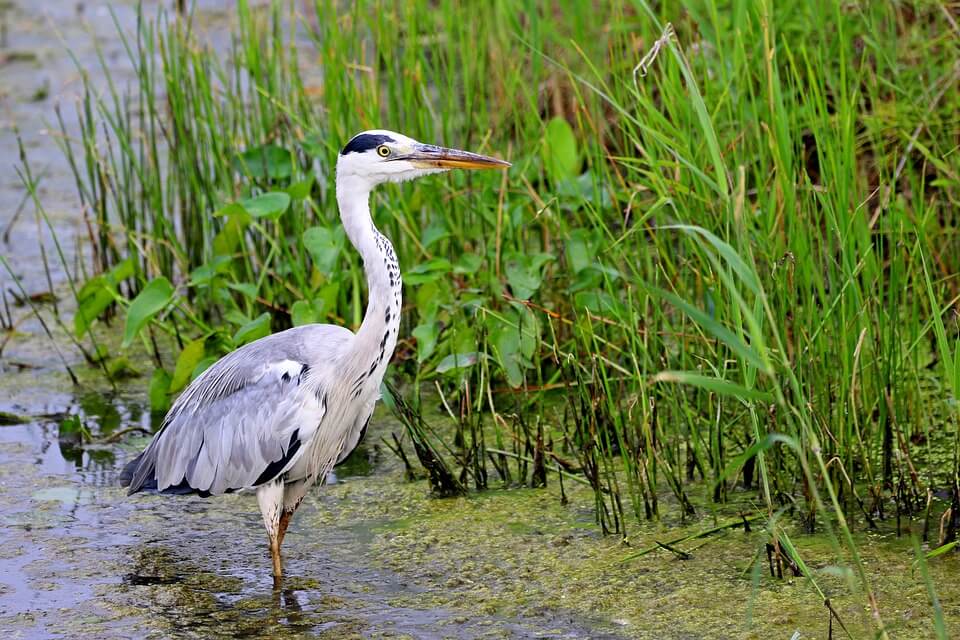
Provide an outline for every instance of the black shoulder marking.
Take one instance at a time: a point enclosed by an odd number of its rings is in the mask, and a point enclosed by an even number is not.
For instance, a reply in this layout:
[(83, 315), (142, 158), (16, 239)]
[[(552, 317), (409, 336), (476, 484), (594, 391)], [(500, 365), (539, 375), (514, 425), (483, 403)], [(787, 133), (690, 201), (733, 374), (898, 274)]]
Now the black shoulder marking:
[(273, 479), (283, 471), (284, 467), (288, 464), (299, 449), (301, 445), (298, 435), (299, 431), (295, 430), (291, 436), (286, 453), (281, 459), (269, 463), (253, 484), (254, 486), (258, 486)]
[(395, 142), (395, 140), (389, 136), (377, 134), (365, 134), (359, 134), (350, 140), (341, 152), (341, 155), (346, 155), (352, 152), (356, 152), (361, 153), (373, 149), (382, 144), (389, 142)]

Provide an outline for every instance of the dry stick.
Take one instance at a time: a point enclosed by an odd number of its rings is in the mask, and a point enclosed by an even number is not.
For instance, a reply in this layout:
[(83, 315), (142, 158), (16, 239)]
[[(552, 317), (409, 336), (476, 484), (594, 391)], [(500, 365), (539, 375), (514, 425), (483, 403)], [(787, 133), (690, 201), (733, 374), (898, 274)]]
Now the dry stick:
[[(831, 621), (835, 618), (842, 629), (847, 635), (847, 636), (852, 638), (852, 636), (841, 619), (832, 605), (829, 598), (824, 600), (824, 606), (829, 610), (831, 617)], [(832, 621), (831, 623), (831, 635), (832, 633)]]
[(692, 558), (691, 554), (679, 549), (675, 548), (669, 544), (655, 541), (657, 546), (664, 549), (669, 551), (677, 556), (680, 560), (687, 560)]
[[(3, 319), (3, 329), (5, 334), (2, 340), (0, 340), (0, 357), (2, 357), (3, 353), (7, 346), (17, 335), (16, 329), (31, 316), (28, 313), (14, 321), (8, 308), (8, 317)], [(7, 360), (8, 364), (19, 366), (22, 368), (40, 368), (35, 365), (27, 363), (19, 363)], [(5, 305), (6, 303), (6, 296), (4, 290), (3, 295)]]
[(391, 432), (391, 436), (393, 440), (392, 444), (385, 438), (381, 436), (381, 441), (403, 462), (405, 469), (405, 475), (408, 480), (413, 480), (416, 476), (407, 456), (402, 446), (402, 444), (395, 432)]
[(947, 8), (942, 2), (937, 2), (939, 7), (956, 34), (959, 39), (960, 37), (960, 27), (956, 21), (953, 17), (951, 13)]
[(639, 86), (637, 80), (638, 75), (643, 78), (647, 75), (649, 68), (655, 60), (664, 46), (668, 44), (670, 39), (675, 35), (672, 23), (667, 22), (662, 32), (661, 37), (656, 40), (651, 48), (633, 69), (633, 78), (635, 86), (639, 93)]
[(708, 544), (722, 539), (729, 534), (729, 529), (721, 533), (718, 537), (714, 538), (707, 538), (702, 542), (688, 548), (687, 553), (692, 555), (692, 552)]
[[(505, 291), (500, 294), (505, 301), (521, 304), (532, 310), (539, 311), (552, 318), (557, 319), (561, 322), (567, 325), (575, 325), (574, 321), (567, 317), (557, 312), (542, 306), (529, 300), (524, 300), (516, 298)], [(661, 337), (670, 337), (690, 339), (699, 339), (703, 336), (677, 331), (673, 331), (661, 330), (654, 333)], [(599, 315), (589, 312), (589, 318), (610, 326), (626, 329), (624, 323)], [(639, 335), (645, 336), (650, 332), (642, 326), (634, 329)], [(716, 342), (715, 338), (710, 340), (710, 342)]]
[[(493, 448), (487, 448), (486, 451), (497, 455), (501, 455), (524, 461), (532, 464), (534, 462), (533, 458), (524, 455)], [(575, 474), (565, 471), (559, 465), (554, 470), (559, 474), (567, 477), (574, 481), (587, 486), (591, 486), (590, 482), (587, 479)]]
[(151, 435), (152, 431), (146, 428), (139, 426), (132, 426), (116, 432), (107, 437), (91, 440), (91, 444), (111, 444), (120, 441), (126, 434), (137, 432)]
[(669, 540), (665, 543), (657, 542), (656, 546), (650, 547), (624, 557), (620, 562), (625, 562), (648, 554), (658, 549), (664, 544), (673, 545), (690, 540), (697, 539), (723, 531), (741, 526), (747, 526), (747, 523), (764, 518), (765, 516), (761, 514), (750, 516), (741, 515), (741, 519), (714, 527), (710, 529)]

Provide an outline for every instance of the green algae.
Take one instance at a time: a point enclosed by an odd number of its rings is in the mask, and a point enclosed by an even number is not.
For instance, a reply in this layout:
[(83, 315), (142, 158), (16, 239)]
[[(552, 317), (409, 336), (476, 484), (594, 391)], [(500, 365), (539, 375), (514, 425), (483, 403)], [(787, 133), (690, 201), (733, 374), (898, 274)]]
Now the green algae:
[[(369, 522), (375, 534), (370, 548), (383, 566), (409, 579), (424, 591), (399, 595), (394, 602), (405, 606), (462, 608), (474, 614), (515, 618), (568, 615), (593, 620), (596, 628), (630, 637), (752, 638), (789, 637), (798, 630), (806, 637), (826, 637), (830, 615), (819, 595), (804, 577), (770, 578), (761, 550), (770, 538), (763, 530), (737, 530), (701, 543), (684, 562), (663, 551), (625, 562), (624, 557), (664, 539), (713, 527), (717, 521), (690, 522), (678, 530), (676, 523), (633, 527), (628, 546), (618, 538), (602, 537), (592, 523), (591, 495), (585, 490), (567, 488), (568, 506), (561, 506), (557, 488), (500, 490), (450, 499), (431, 499), (426, 481), (402, 484), (399, 469), (388, 478), (354, 479), (349, 484), (327, 487), (318, 501), (317, 517), (325, 522), (348, 521), (355, 527)], [(933, 630), (932, 612), (923, 579), (912, 569), (914, 557), (909, 540), (889, 535), (857, 535), (857, 541), (890, 633), (897, 637), (929, 637)], [(871, 637), (873, 630), (862, 594), (848, 586), (847, 570), (838, 564), (826, 535), (791, 532), (791, 537), (852, 637)], [(956, 605), (960, 590), (950, 576), (958, 559), (952, 556), (930, 568), (942, 602)], [(947, 605), (945, 612), (950, 633), (960, 633), (960, 611)]]

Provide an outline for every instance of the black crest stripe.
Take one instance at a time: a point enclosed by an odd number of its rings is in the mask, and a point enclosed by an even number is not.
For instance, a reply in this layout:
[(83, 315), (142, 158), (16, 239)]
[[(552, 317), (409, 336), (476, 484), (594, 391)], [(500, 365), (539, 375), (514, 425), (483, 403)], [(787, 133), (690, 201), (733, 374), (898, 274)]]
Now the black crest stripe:
[(353, 152), (361, 153), (375, 148), (382, 144), (389, 142), (395, 142), (395, 140), (387, 135), (375, 134), (359, 134), (350, 140), (341, 152), (341, 155), (346, 155)]

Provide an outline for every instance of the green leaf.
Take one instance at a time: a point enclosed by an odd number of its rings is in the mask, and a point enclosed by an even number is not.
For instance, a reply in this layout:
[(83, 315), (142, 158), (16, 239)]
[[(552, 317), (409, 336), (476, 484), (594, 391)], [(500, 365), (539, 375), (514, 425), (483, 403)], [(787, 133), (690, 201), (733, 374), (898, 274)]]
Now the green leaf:
[(759, 280), (755, 271), (742, 258), (733, 247), (708, 230), (698, 226), (690, 225), (668, 225), (661, 228), (668, 229), (677, 229), (692, 235), (698, 235), (708, 242), (714, 248), (733, 270), (741, 281), (756, 295), (760, 296), (760, 289)]
[(256, 218), (277, 218), (287, 211), (290, 205), (291, 197), (287, 193), (281, 192), (268, 192), (257, 196), (244, 200), (239, 203), (248, 214)]
[(132, 258), (127, 258), (118, 263), (106, 273), (108, 282), (114, 286), (118, 285), (123, 281), (133, 276), (135, 272), (135, 266)]
[(679, 65), (687, 86), (689, 96), (700, 125), (705, 141), (713, 162), (716, 176), (716, 183), (711, 185), (726, 199), (728, 195), (728, 179), (722, 156), (722, 152), (708, 111), (695, 78), (686, 61), (673, 42), (669, 42), (670, 49)]
[(272, 144), (268, 144), (248, 150), (234, 157), (233, 165), (235, 171), (260, 179), (280, 180), (289, 178), (292, 174), (293, 162), (293, 155), (289, 150)]
[(541, 279), (538, 273), (533, 272), (523, 266), (514, 262), (510, 262), (505, 269), (505, 274), (514, 296), (524, 300), (528, 299), (534, 294), (541, 284)]
[(529, 360), (534, 354), (539, 341), (539, 325), (533, 312), (521, 305), (513, 305), (514, 309), (506, 312), (502, 317), (490, 313), (487, 317), (487, 326), (489, 338), (495, 359), (500, 364), (509, 385), (519, 387), (524, 381), (524, 371), (529, 365)]
[(302, 149), (306, 154), (315, 158), (324, 158), (327, 153), (327, 149), (328, 141), (322, 136), (315, 134), (311, 134), (306, 136), (299, 142)]
[(436, 369), (438, 373), (445, 373), (462, 369), (468, 368), (476, 363), (478, 359), (478, 352), (473, 352), (455, 353), (447, 356), (441, 360)]
[(258, 293), (258, 286), (252, 283), (243, 282), (239, 283), (228, 283), (227, 285), (230, 289), (240, 293), (249, 300), (256, 300)]
[(83, 434), (86, 430), (85, 426), (78, 415), (74, 414), (69, 416), (60, 422), (58, 433), (61, 438), (72, 435)]
[(926, 559), (933, 559), (950, 551), (959, 545), (960, 541), (954, 540), (938, 547), (926, 553), (925, 556)]
[(98, 276), (86, 282), (78, 294), (78, 307), (74, 317), (74, 331), (77, 338), (81, 337), (87, 332), (94, 321), (113, 303), (116, 298), (114, 291), (103, 276)]
[(216, 255), (211, 261), (200, 266), (191, 271), (188, 286), (194, 286), (209, 285), (216, 276), (225, 272), (230, 268), (231, 260), (228, 256), (222, 255)]
[(341, 284), (339, 280), (335, 280), (325, 284), (318, 290), (314, 291), (314, 303), (318, 311), (318, 321), (322, 320), (326, 310), (336, 310)]
[(654, 381), (679, 383), (699, 387), (720, 395), (732, 396), (745, 400), (755, 400), (765, 402), (773, 401), (771, 394), (755, 389), (750, 389), (731, 381), (683, 371), (663, 371), (654, 376)]
[(175, 365), (173, 375), (169, 385), (169, 393), (175, 393), (184, 388), (191, 379), (191, 375), (199, 362), (202, 360), (205, 354), (205, 342), (202, 338), (188, 343), (181, 352)]
[(435, 350), (440, 330), (439, 322), (433, 321), (418, 325), (412, 332), (413, 337), (417, 340), (417, 359), (418, 363), (422, 363), (428, 359), (432, 355)]
[(310, 195), (314, 182), (314, 176), (311, 174), (305, 179), (295, 183), (284, 190), (293, 200), (304, 200)]
[(452, 269), (452, 265), (449, 260), (442, 258), (433, 258), (417, 265), (402, 275), (404, 282), (410, 285), (418, 285), (435, 281), (449, 274)]
[(437, 242), (449, 236), (450, 234), (441, 221), (438, 219), (432, 222), (423, 232), (421, 240), (423, 247), (428, 249)]
[(270, 334), (270, 322), (271, 320), (269, 312), (264, 312), (259, 316), (246, 324), (238, 330), (233, 339), (237, 346), (241, 346)]
[(322, 273), (329, 275), (333, 274), (336, 267), (345, 242), (345, 234), (342, 227), (331, 228), (320, 226), (315, 226), (305, 230), (303, 234), (303, 244), (313, 259), (315, 267)]
[(605, 291), (597, 289), (576, 292), (574, 298), (575, 308), (580, 309), (587, 309), (595, 313), (603, 315), (611, 314), (614, 315), (619, 315), (623, 307), (615, 298)]
[(250, 217), (246, 210), (238, 202), (232, 202), (223, 206), (212, 214), (215, 217), (226, 217), (231, 218), (236, 217), (245, 218), (249, 224)]
[(122, 354), (109, 359), (105, 363), (106, 374), (110, 380), (120, 380), (128, 378), (137, 377), (141, 375), (140, 371), (134, 367), (126, 355)]
[(120, 283), (134, 275), (135, 269), (132, 258), (127, 258), (117, 264), (107, 272), (91, 279), (84, 284), (77, 295), (78, 301), (78, 310), (74, 317), (74, 330), (77, 337), (81, 337), (87, 332), (94, 321), (115, 301), (120, 297), (117, 291), (117, 287)]
[(224, 313), (224, 320), (239, 328), (250, 322), (250, 318), (238, 309), (230, 309)]
[(156, 413), (162, 413), (167, 411), (170, 406), (170, 394), (171, 378), (164, 368), (156, 368), (152, 375), (149, 386), (149, 399), (151, 412)]
[(525, 300), (530, 298), (539, 288), (542, 282), (542, 269), (544, 264), (553, 259), (549, 254), (540, 253), (531, 255), (519, 254), (515, 255), (507, 262), (504, 273), (515, 297)]
[(547, 124), (542, 153), (543, 163), (548, 175), (553, 183), (559, 183), (564, 180), (576, 177), (579, 173), (580, 167), (580, 162), (575, 135), (569, 123), (561, 117), (555, 117)]
[(194, 380), (213, 364), (218, 361), (218, 356), (207, 356), (199, 361), (192, 372), (189, 379)]
[(567, 263), (574, 273), (579, 273), (593, 264), (596, 259), (596, 239), (592, 236), (591, 232), (585, 229), (577, 229), (572, 231), (565, 243), (565, 251)]
[(323, 299), (317, 299), (311, 302), (307, 300), (298, 300), (291, 306), (290, 311), (291, 319), (293, 326), (300, 326), (315, 323), (320, 321), (322, 317), (322, 312), (325, 305)]
[(459, 275), (471, 275), (477, 272), (482, 265), (484, 259), (480, 255), (472, 253), (462, 253), (453, 267), (453, 273)]
[(214, 238), (213, 243), (214, 255), (232, 255), (240, 245), (243, 238), (243, 233), (247, 226), (251, 223), (252, 219), (243, 207), (236, 203), (230, 203), (213, 214), (216, 216), (228, 216), (228, 220)]
[(123, 347), (127, 348), (147, 322), (148, 322), (165, 308), (173, 299), (175, 291), (170, 282), (162, 275), (149, 282), (145, 288), (141, 291), (131, 303), (128, 309), (123, 341)]

